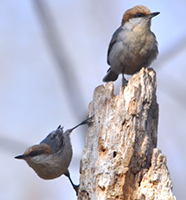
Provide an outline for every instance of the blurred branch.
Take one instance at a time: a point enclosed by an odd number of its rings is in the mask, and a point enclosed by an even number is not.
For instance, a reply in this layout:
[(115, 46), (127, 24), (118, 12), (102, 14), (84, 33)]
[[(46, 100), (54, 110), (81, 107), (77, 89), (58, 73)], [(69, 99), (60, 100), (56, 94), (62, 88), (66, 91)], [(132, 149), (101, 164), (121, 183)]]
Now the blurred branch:
[[(161, 86), (161, 87), (158, 88), (161, 90), (166, 94), (170, 96), (178, 102), (180, 102), (178, 104), (183, 107), (186, 107), (185, 101), (186, 99), (186, 94), (185, 87), (184, 83), (167, 73), (163, 75), (167, 77), (165, 78), (163, 78), (159, 77), (158, 79)], [(171, 44), (168, 48), (168, 50), (163, 53), (160, 54), (157, 60), (152, 66), (154, 69), (158, 69), (162, 67), (168, 62), (169, 62), (177, 56), (186, 49), (186, 36), (184, 35), (177, 40), (177, 42), (175, 38), (176, 43), (175, 41), (174, 45), (171, 41), (170, 45)]]
[(176, 79), (168, 74), (165, 74), (163, 75), (167, 77), (165, 78), (158, 78), (158, 82), (161, 87), (157, 88), (165, 94), (168, 95), (177, 102), (178, 105), (182, 107), (186, 107), (185, 100), (186, 102), (186, 95), (185, 86), (181, 81)]
[(62, 41), (58, 33), (53, 16), (52, 17), (48, 4), (47, 6), (47, 1), (38, 0), (34, 0), (32, 1), (35, 7), (36, 11), (37, 14), (40, 21), (49, 46), (54, 57), (56, 61), (61, 73), (61, 77), (60, 78), (65, 86), (66, 91), (65, 95), (67, 95), (69, 102), (70, 105), (74, 114), (75, 114), (77, 118), (82, 118), (85, 114), (81, 112), (85, 110), (85, 107), (82, 101), (84, 101), (80, 91), (81, 91), (79, 85), (78, 86), (78, 81), (75, 75), (75, 70), (70, 62), (70, 58), (65, 51), (65, 46)]
[(22, 152), (24, 150), (29, 146), (24, 143), (14, 139), (7, 137), (7, 135), (2, 135), (1, 133), (0, 138), (0, 149), (2, 149), (7, 152), (12, 154), (16, 154), (16, 150), (18, 152)]
[[(176, 39), (171, 41), (169, 44), (171, 45), (167, 47), (169, 48), (168, 49), (159, 55), (157, 60), (156, 63), (156, 68), (160, 68), (165, 65), (165, 63), (170, 61), (172, 59), (178, 55), (183, 51), (186, 50), (186, 37), (185, 35), (181, 37), (177, 40)], [(173, 43), (172, 41), (177, 41)]]

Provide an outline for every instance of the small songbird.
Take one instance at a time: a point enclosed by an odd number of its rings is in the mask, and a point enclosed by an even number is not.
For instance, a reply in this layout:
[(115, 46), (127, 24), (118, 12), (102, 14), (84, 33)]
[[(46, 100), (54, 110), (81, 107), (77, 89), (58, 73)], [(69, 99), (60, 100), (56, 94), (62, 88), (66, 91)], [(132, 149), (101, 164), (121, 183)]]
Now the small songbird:
[(107, 57), (107, 63), (111, 66), (108, 70), (106, 75), (103, 79), (104, 83), (105, 82), (115, 81), (118, 77), (119, 74), (122, 74), (122, 86), (124, 87), (128, 81), (124, 78), (124, 74), (132, 75), (137, 72), (143, 67), (148, 67), (155, 58), (157, 57), (158, 51), (157, 43), (155, 34), (150, 30), (151, 23), (151, 19), (155, 16), (161, 12), (156, 12), (152, 13), (147, 7), (140, 5), (132, 8), (128, 10), (124, 13), (121, 25), (114, 33), (110, 42)]
[(23, 155), (16, 156), (15, 158), (17, 159), (21, 159), (25, 160), (30, 167), (35, 171), (40, 178), (48, 180), (50, 179), (54, 179), (62, 175), (63, 174), (68, 177), (72, 185), (76, 192), (77, 195), (78, 191), (78, 185), (74, 185), (74, 183), (72, 182), (68, 168), (70, 164), (72, 157), (72, 147), (70, 139), (70, 134), (73, 130), (79, 126), (84, 124), (88, 124), (92, 123), (92, 120), (93, 116), (89, 118), (81, 122), (81, 123), (74, 127), (65, 131), (65, 133), (63, 133), (63, 127), (59, 126), (56, 130), (51, 132), (40, 144), (31, 146), (27, 149), (26, 150)]

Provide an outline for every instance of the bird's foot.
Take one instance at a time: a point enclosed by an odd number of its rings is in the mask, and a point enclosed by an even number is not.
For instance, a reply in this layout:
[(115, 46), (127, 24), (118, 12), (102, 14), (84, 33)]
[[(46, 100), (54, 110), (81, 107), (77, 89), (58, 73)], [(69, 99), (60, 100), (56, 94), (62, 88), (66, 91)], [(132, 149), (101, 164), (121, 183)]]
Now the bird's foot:
[(125, 78), (126, 77), (122, 76), (122, 87), (123, 89), (127, 86), (128, 82)]

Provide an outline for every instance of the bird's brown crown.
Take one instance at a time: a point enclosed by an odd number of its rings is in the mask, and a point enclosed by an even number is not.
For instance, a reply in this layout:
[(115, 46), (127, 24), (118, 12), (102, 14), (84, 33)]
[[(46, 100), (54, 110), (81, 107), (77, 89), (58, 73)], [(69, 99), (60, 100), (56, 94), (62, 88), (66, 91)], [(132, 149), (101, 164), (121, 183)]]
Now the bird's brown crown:
[(42, 154), (51, 154), (53, 153), (49, 145), (44, 143), (37, 145), (35, 145), (30, 147), (25, 151), (24, 156), (31, 156), (31, 157)]
[(123, 16), (122, 23), (120, 24), (124, 25), (127, 21), (128, 23), (129, 19), (137, 17), (141, 17), (149, 15), (151, 12), (148, 8), (142, 5), (139, 5), (134, 7), (130, 9), (128, 9), (124, 14)]

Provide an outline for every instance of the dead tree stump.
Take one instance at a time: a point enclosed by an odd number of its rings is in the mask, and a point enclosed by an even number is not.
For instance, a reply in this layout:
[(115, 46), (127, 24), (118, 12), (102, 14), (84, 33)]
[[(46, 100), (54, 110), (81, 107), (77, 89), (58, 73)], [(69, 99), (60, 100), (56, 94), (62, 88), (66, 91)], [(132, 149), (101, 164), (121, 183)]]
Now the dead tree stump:
[(158, 106), (156, 98), (156, 73), (151, 69), (142, 69), (139, 73), (130, 78), (128, 85), (124, 90), (120, 89), (120, 94), (117, 96), (114, 95), (114, 87), (113, 83), (108, 83), (105, 88), (103, 85), (96, 88), (94, 92), (93, 99), (89, 106), (89, 116), (94, 115), (94, 122), (89, 128), (86, 137), (86, 142), (82, 158), (80, 183), (78, 200), (109, 200), (113, 199), (132, 200), (160, 200), (164, 199), (169, 200), (177, 199), (173, 196), (172, 189), (172, 183), (170, 179), (170, 175), (166, 165), (166, 158), (157, 147), (158, 112)]

